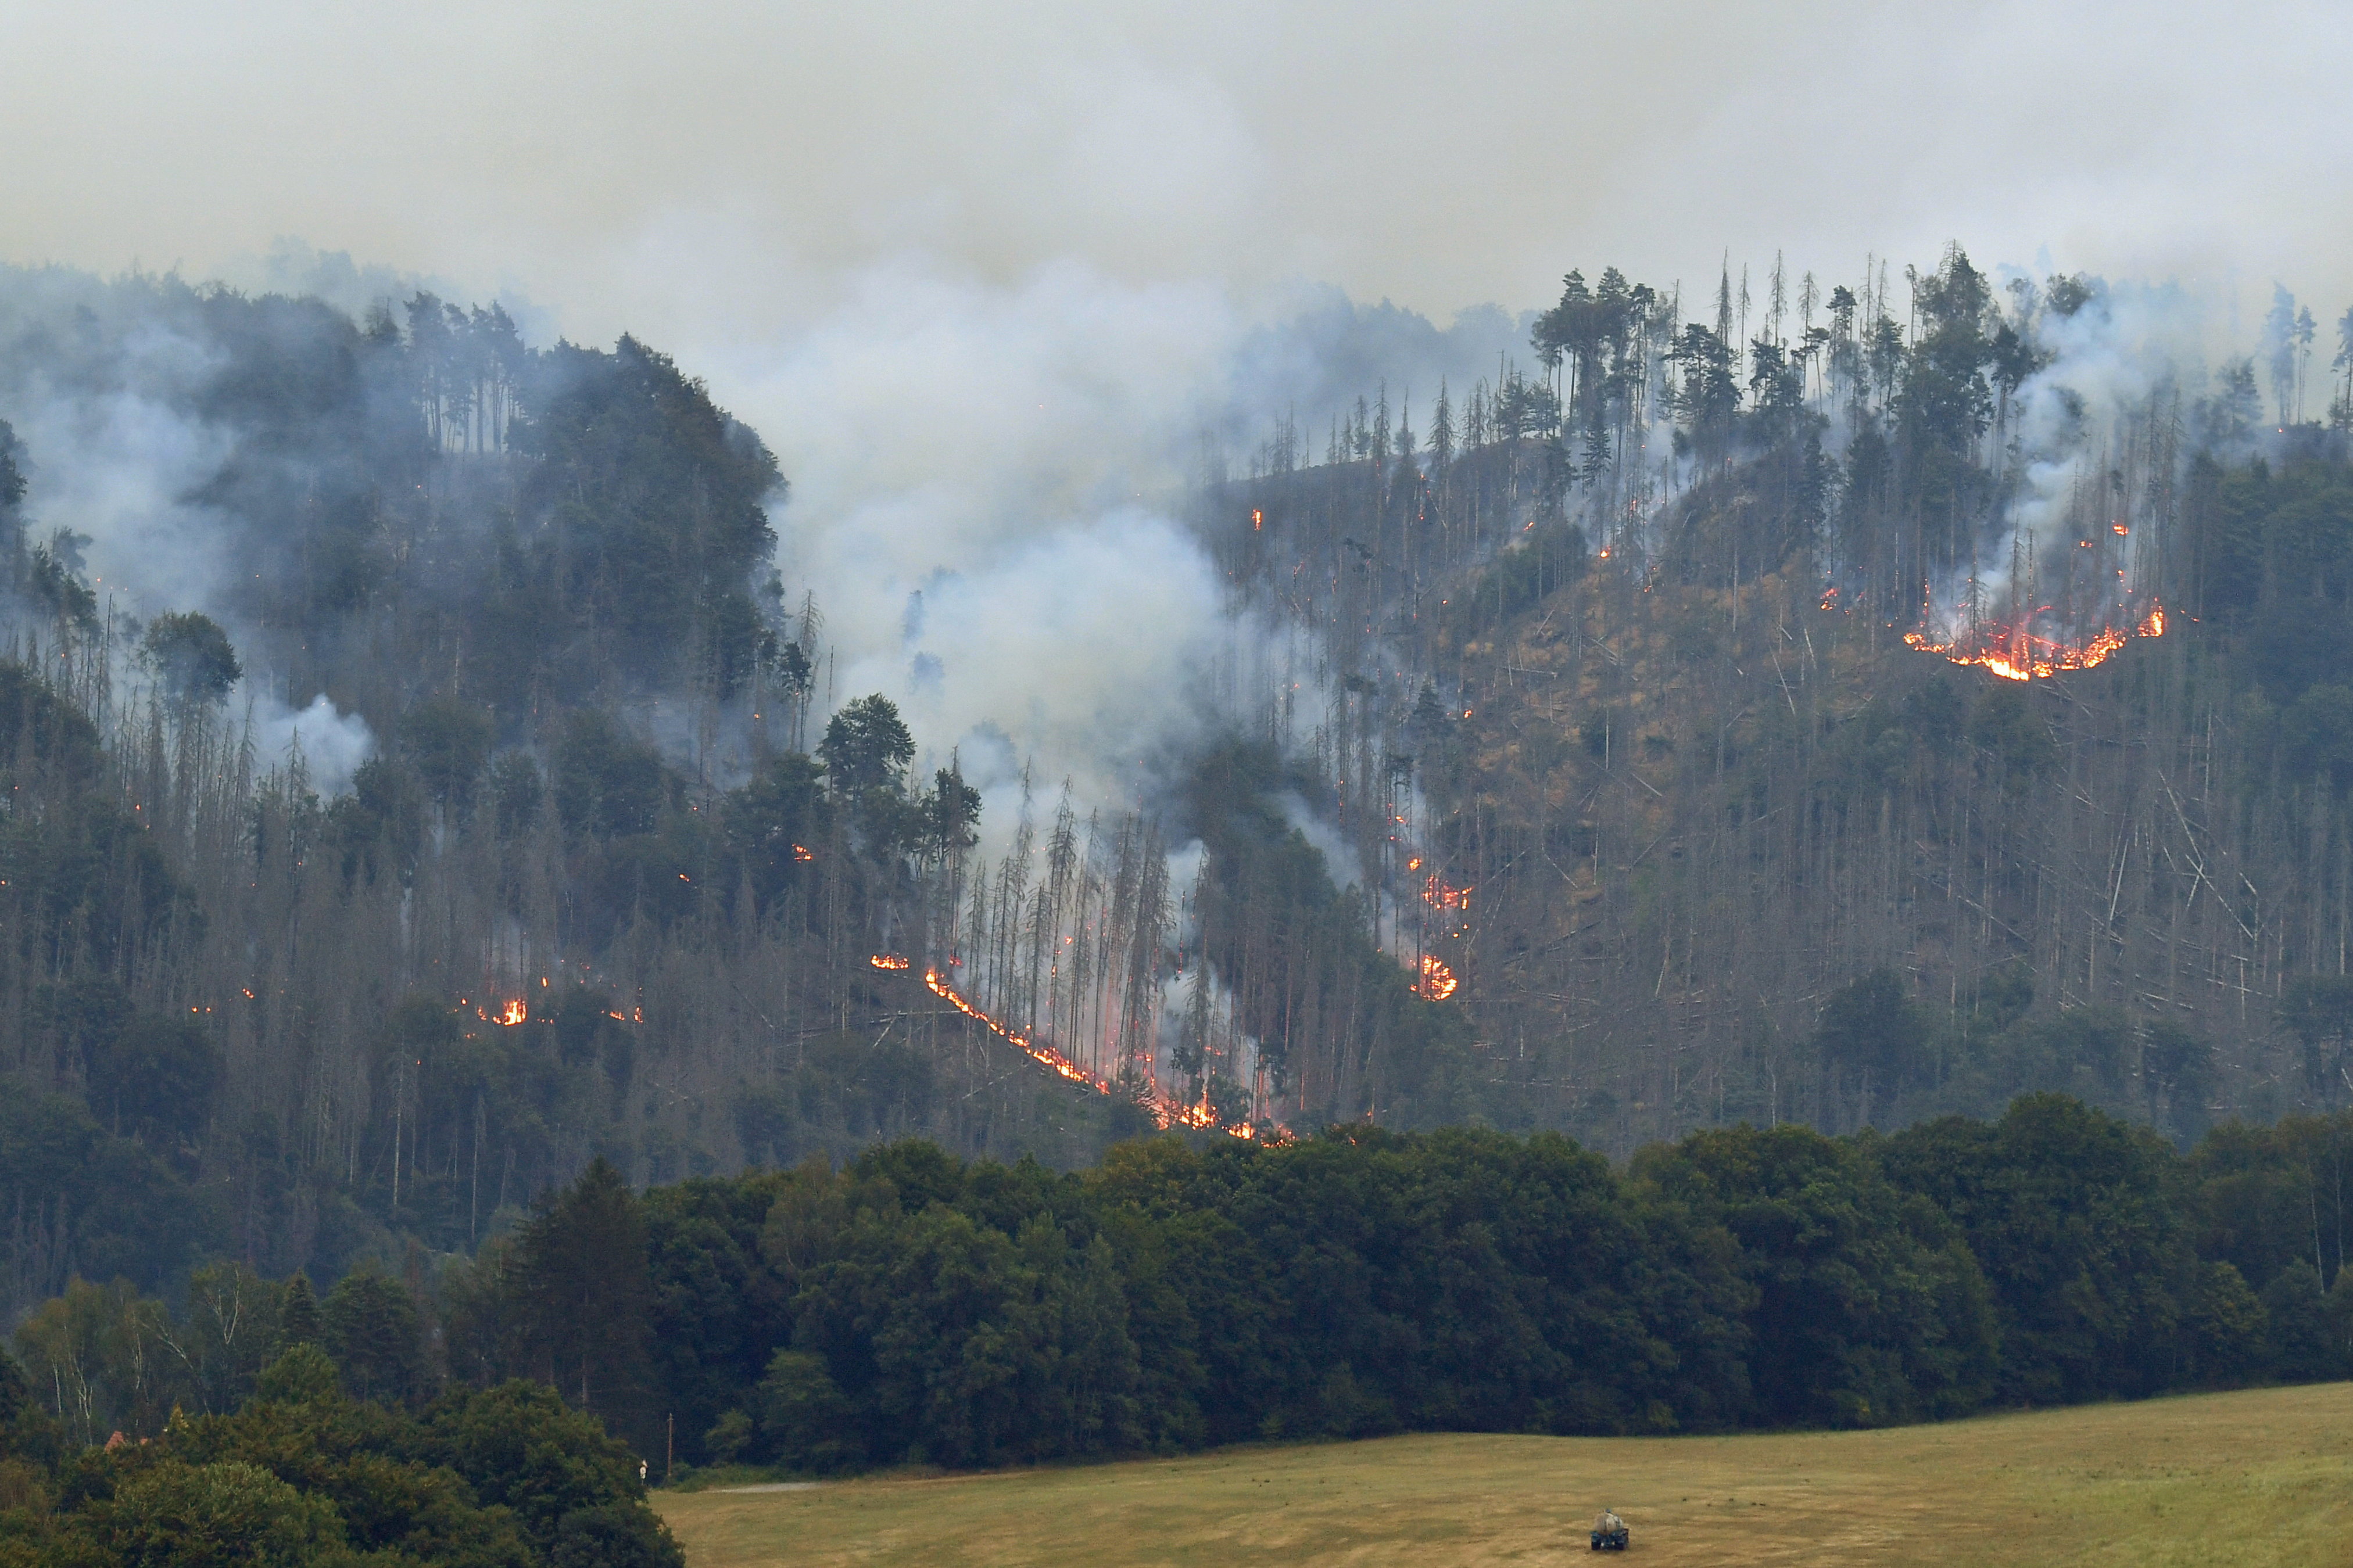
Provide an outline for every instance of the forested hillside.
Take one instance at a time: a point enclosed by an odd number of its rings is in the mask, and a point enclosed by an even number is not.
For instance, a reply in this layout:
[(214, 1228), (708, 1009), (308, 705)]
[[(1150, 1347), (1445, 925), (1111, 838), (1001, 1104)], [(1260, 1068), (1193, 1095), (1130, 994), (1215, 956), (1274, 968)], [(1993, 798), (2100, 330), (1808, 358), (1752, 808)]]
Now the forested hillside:
[[(2129, 313), (2104, 284), (2064, 277), (1996, 289), (1957, 249), (1903, 292), (1823, 288), (1776, 271), (1743, 338), (1746, 280), (1725, 278), (1711, 322), (1607, 271), (1538, 319), (1527, 373), (1436, 393), (1419, 432), (1385, 395), (1335, 423), (1319, 461), (1291, 425), (1205, 503), (1202, 523), (1241, 590), (1314, 627), (1331, 695), (1301, 765), (1404, 961), (1433, 952), (1461, 986), (1448, 1005), (1469, 1025), (1437, 1100), (1376, 1087), (1385, 1078), (1338, 1039), (1303, 1039), (1289, 1010), (1296, 941), (1244, 920), (1213, 938), (1246, 1027), (1286, 1042), (1297, 1117), (1473, 1115), (1563, 1128), (1624, 1154), (1693, 1125), (1798, 1120), (1834, 1131), (1953, 1110), (1991, 1113), (2011, 1094), (2061, 1089), (2188, 1138), (2219, 1117), (2330, 1107), (2353, 1095), (2345, 1050), (2352, 469), (2340, 374), (2327, 423), (2306, 423), (2310, 312), (2282, 296), (2261, 373), (2250, 359), (2203, 382), (2152, 350), (2132, 375), (2116, 364)], [(1417, 1080), (1409, 1054), (1391, 1057), (1390, 1085)]]
[[(926, 1131), (965, 1148), (1084, 1152), (1105, 1112), (975, 1050), (924, 1007), (876, 992), (875, 943), (915, 921), (972, 840), (973, 798), (952, 773), (910, 784), (908, 735), (886, 700), (824, 711), (822, 614), (806, 596), (788, 604), (769, 562), (783, 482), (765, 447), (660, 353), (625, 337), (613, 351), (524, 348), (501, 313), (417, 298), (356, 323), (313, 301), (37, 272), (0, 289), (0, 390), (11, 416), (0, 513), (14, 657), (0, 671), (8, 812), (0, 860), (0, 1058), (14, 1087), (0, 1115), (9, 1300), (20, 1310), (79, 1276), (161, 1287), (208, 1256), (336, 1275), (356, 1256), (469, 1248), (601, 1151), (649, 1181)], [(168, 480), (181, 488), (133, 500), (145, 535), (100, 542), (49, 525), (39, 503)]]
[[(1715, 1123), (1887, 1128), (2058, 1089), (2187, 1142), (2219, 1120), (2333, 1109), (2353, 1092), (2343, 790), (2353, 776), (2353, 486), (2343, 393), (2312, 423), (2309, 315), (2283, 301), (2261, 353), (2207, 374), (2148, 331), (2149, 300), (2083, 278), (1990, 281), (1956, 248), (1933, 271), (1836, 288), (1780, 275), (1688, 309), (1676, 291), (1572, 274), (1516, 364), (1470, 388), (1372, 389), (1318, 438), (1285, 415), (1263, 446), (1181, 500), (1230, 594), (1220, 665), (1169, 681), (1204, 719), (1124, 800), (1035, 777), (1018, 816), (986, 822), (958, 764), (882, 694), (838, 689), (822, 605), (774, 565), (790, 494), (766, 446), (653, 347), (527, 346), (501, 311), (416, 296), (353, 321), (318, 302), (51, 271), (9, 274), (0, 290), (1, 519), (13, 658), (0, 671), (8, 808), (0, 840), (0, 1147), (9, 1300), (20, 1312), (82, 1278), (164, 1291), (222, 1258), (275, 1277), (472, 1253), (600, 1153), (634, 1186), (797, 1163), (916, 1134), (966, 1155), (1082, 1164), (1124, 1136), (1169, 1126), (1277, 1138), (1339, 1121), (1563, 1130), (1615, 1156)], [(106, 517), (104, 538), (59, 529), (59, 515)]]

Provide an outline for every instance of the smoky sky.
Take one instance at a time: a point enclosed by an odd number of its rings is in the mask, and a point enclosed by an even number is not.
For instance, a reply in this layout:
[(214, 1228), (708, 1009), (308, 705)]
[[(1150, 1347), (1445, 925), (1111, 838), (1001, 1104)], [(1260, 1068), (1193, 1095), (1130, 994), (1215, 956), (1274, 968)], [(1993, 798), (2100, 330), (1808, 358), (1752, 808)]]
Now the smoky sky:
[(1972, 4), (1253, 4), (813, 5), (415, 4), (398, 9), (278, 0), (224, 5), (19, 2), (0, 11), (0, 254), (13, 260), (216, 272), (290, 235), (376, 263), (552, 300), (559, 329), (598, 342), (625, 328), (683, 346), (785, 329), (827, 309), (861, 268), (912, 252), (999, 283), (1073, 258), (1125, 285), (1208, 278), (1243, 290), (1304, 279), (1435, 315), (1479, 303), (1541, 304), (1571, 264), (1697, 282), (1720, 258), (1855, 273), (1866, 251), (1927, 264), (1957, 237), (1982, 258), (2233, 286), (2253, 298), (2275, 279), (2338, 310), (2353, 293), (2353, 228), (2344, 181), (2353, 122), (2331, 109), (2353, 67), (2353, 24), (2342, 5)]

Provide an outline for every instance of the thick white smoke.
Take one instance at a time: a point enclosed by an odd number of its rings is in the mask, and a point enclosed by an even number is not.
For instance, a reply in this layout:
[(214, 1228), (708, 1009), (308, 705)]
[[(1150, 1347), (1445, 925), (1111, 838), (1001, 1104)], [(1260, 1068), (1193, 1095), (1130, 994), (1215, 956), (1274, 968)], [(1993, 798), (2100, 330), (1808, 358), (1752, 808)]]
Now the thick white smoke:
[(291, 769), (298, 758), (311, 789), (324, 797), (347, 791), (353, 774), (373, 755), (375, 742), (368, 725), (357, 713), (343, 713), (323, 692), (299, 710), (265, 693), (256, 702), (253, 713), (253, 743), (259, 762), (265, 770)]
[(830, 653), (819, 700), (832, 707), (874, 690), (900, 703), (931, 767), (955, 753), (985, 801), (985, 825), (995, 840), (1015, 821), (1025, 770), (1040, 795), (1069, 780), (1082, 808), (1133, 805), (1144, 762), (1189, 733), (1199, 717), (1194, 683), (1226, 640), (1221, 586), (1213, 563), (1176, 515), (1202, 432), (1216, 421), (1239, 316), (1216, 289), (1121, 286), (1079, 265), (1055, 266), (1004, 288), (907, 263), (868, 274), (839, 310), (764, 357), (739, 359), (727, 377), (735, 410), (768, 437), (792, 482), (791, 501), (776, 516), (787, 591), (815, 593)]
[(9, 390), (0, 410), (28, 454), (26, 511), (43, 538), (58, 529), (80, 537), (84, 560), (100, 597), (142, 619), (165, 609), (201, 609), (215, 603), (226, 552), (219, 547), (221, 520), (208, 508), (186, 499), (216, 472), (231, 447), (229, 433), (186, 418), (165, 403), (166, 391), (199, 381), (208, 363), (205, 348), (175, 333), (142, 331), (128, 341), (129, 374), (148, 389), (91, 394), (39, 376)]
[(2101, 286), (2080, 309), (2066, 316), (2044, 310), (2035, 323), (2037, 335), (2052, 358), (2018, 388), (2014, 418), (2024, 492), (2011, 509), (2014, 524), (2047, 534), (2063, 521), (2082, 462), (2113, 436), (2119, 423), (2146, 415), (2151, 398), (2167, 392), (2193, 399), (2206, 388), (2209, 319), (2200, 299), (2177, 287), (2126, 283)]
[[(22, 272), (0, 280), (0, 331), (18, 346), (0, 377), (0, 415), (15, 430), (28, 483), (23, 509), (37, 542), (65, 533), (69, 563), (79, 562), (108, 616), (136, 623), (172, 609), (213, 615), (250, 658), (250, 644), (227, 603), (236, 552), (228, 546), (228, 518), (197, 498), (232, 452), (234, 431), (187, 415), (193, 394), (218, 367), (216, 349), (133, 306), (125, 321), (108, 321), (109, 289), (84, 276), (61, 272)], [(322, 692), (300, 710), (288, 706), (265, 671), (249, 669), (246, 689), (232, 696), (232, 710), (250, 711), (256, 752), (265, 767), (283, 767), (299, 742), (312, 788), (326, 795), (343, 792), (375, 746), (364, 720), (339, 712)], [(102, 354), (108, 374), (96, 385), (77, 375), (78, 354)]]

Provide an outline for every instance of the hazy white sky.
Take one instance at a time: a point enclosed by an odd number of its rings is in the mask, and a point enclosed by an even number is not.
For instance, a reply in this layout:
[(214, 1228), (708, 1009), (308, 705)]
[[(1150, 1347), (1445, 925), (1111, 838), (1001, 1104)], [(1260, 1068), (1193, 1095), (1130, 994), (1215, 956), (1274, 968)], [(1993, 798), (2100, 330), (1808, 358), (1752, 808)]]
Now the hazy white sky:
[(1323, 3), (875, 5), (523, 3), (13, 1), (0, 29), (0, 258), (211, 272), (283, 237), (489, 290), (519, 284), (574, 335), (602, 341), (625, 327), (683, 348), (785, 331), (832, 309), (867, 262), (910, 254), (989, 283), (1075, 258), (1123, 285), (1198, 279), (1234, 289), (1308, 277), (1438, 314), (1480, 300), (1541, 304), (1571, 264), (1697, 282), (1721, 253), (1853, 276), (1867, 250), (1926, 263), (1955, 236), (1978, 257), (2262, 289), (2276, 276), (2333, 318), (2353, 294), (2353, 118), (2340, 108), (2353, 68), (2353, 8), (2339, 5), (1847, 4)]

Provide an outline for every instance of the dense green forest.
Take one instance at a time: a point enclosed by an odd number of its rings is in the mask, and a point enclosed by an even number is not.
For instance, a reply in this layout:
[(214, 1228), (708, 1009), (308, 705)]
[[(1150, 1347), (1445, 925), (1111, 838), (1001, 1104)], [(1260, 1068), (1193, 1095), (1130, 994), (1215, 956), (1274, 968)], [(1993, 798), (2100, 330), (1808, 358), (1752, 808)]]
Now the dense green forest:
[[(147, 1436), (109, 1432), (103, 1443), (87, 1441), (88, 1406), (50, 1406), (13, 1360), (0, 1371), (0, 1561), (10, 1564), (254, 1563), (268, 1568), (388, 1568), (427, 1563), (460, 1568), (682, 1567), (684, 1556), (646, 1504), (638, 1461), (590, 1415), (567, 1406), (546, 1386), (521, 1382), (406, 1405), (381, 1384), (350, 1391), (359, 1338), (388, 1352), (416, 1319), (383, 1313), (398, 1297), (330, 1297), (323, 1313), (302, 1282), (269, 1295), (266, 1310), (240, 1321), (234, 1296), (207, 1298), (233, 1315), (171, 1326), (162, 1316), (85, 1317), (100, 1336), (83, 1349), (92, 1362), (117, 1351), (123, 1331), (204, 1358), (210, 1379), (174, 1386), (217, 1396), (229, 1355), (242, 1371), (235, 1407), (174, 1408)], [(320, 1345), (322, 1334), (342, 1347), (340, 1364)]]
[(602, 1161), (470, 1260), (352, 1272), (315, 1304), (304, 1279), (272, 1284), (236, 1262), (202, 1268), (174, 1300), (79, 1283), (17, 1330), (19, 1419), (58, 1452), (120, 1432), (179, 1446), (188, 1419), (211, 1453), (243, 1453), (289, 1340), (318, 1345), (332, 1389), (438, 1429), (537, 1379), (657, 1466), (746, 1464), (818, 1473), (913, 1462), (964, 1468), (1281, 1437), (1437, 1429), (1625, 1434), (1883, 1425), (2015, 1406), (2353, 1374), (2353, 1274), (2346, 1271), (2353, 1115), (2216, 1128), (2189, 1151), (2063, 1095), (2022, 1097), (1995, 1121), (1941, 1117), (1896, 1132), (1831, 1137), (1795, 1125), (1715, 1129), (1646, 1148), (1621, 1169), (1556, 1133), (1345, 1129), (1276, 1146), (1187, 1132), (1125, 1142), (1085, 1171), (960, 1159), (927, 1141), (880, 1144), (849, 1163), (697, 1178), (638, 1193)]

